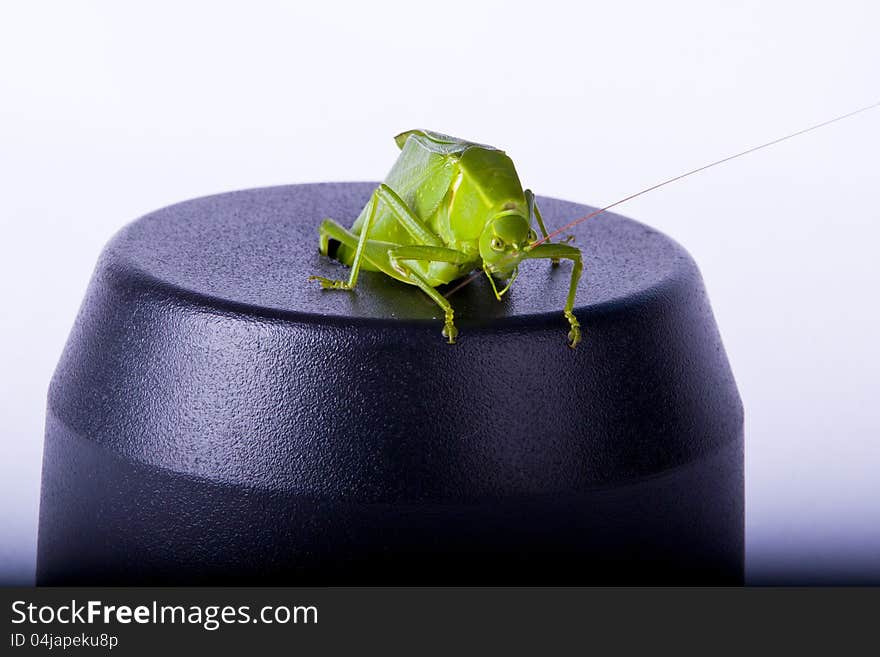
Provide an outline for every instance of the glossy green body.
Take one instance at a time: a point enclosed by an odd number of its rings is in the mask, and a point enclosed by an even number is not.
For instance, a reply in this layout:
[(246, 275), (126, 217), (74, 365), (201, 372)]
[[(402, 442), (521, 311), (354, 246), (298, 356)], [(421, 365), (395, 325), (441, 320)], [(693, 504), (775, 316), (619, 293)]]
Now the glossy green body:
[[(413, 266), (434, 286), (447, 284), (480, 267), (479, 238), (486, 224), (501, 210), (516, 209), (528, 217), (528, 211), (524, 192), (512, 160), (501, 150), (468, 142), (441, 143), (420, 132), (410, 132), (397, 137), (398, 144), (403, 144), (400, 155), (384, 181), (429, 228), (442, 239), (443, 245), (470, 256), (467, 262), (457, 265), (441, 262), (415, 262)], [(379, 207), (373, 223), (369, 238), (401, 245), (421, 244), (397, 219), (391, 209)], [(355, 250), (341, 245), (335, 256), (342, 262), (351, 266)], [(370, 209), (369, 202), (352, 226), (351, 232), (359, 236)], [(381, 269), (371, 263), (368, 257), (362, 268), (376, 271)], [(394, 271), (393, 277), (404, 282), (411, 282), (405, 277)]]
[[(312, 276), (326, 289), (354, 289), (361, 268), (380, 272), (405, 283), (418, 286), (445, 312), (443, 335), (452, 343), (458, 333), (453, 321), (454, 312), (448, 300), (435, 289), (480, 268), (485, 272), (498, 299), (509, 289), (518, 274), (518, 265), (525, 259), (548, 258), (556, 265), (561, 258), (573, 261), (570, 290), (563, 312), (570, 325), (569, 343), (573, 348), (580, 340), (580, 326), (572, 311), (581, 268), (581, 252), (572, 246), (547, 242), (547, 232), (531, 191), (523, 189), (512, 161), (502, 150), (424, 130), (412, 130), (395, 137), (401, 153), (384, 182), (375, 191), (349, 230), (331, 219), (324, 219), (319, 230), (319, 248), (323, 255), (331, 254), (331, 242), (339, 242), (335, 257), (352, 268), (348, 281)], [(499, 292), (495, 279), (507, 279), (507, 285)], [(543, 238), (539, 240), (533, 223), (540, 229)]]

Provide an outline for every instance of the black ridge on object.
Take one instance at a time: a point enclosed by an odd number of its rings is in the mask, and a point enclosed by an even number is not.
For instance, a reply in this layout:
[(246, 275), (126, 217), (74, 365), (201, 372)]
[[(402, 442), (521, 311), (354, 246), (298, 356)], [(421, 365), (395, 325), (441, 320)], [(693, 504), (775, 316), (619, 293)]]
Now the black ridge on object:
[[(567, 324), (562, 314), (570, 266), (528, 261), (508, 296), (498, 303), (482, 277), (451, 297), (461, 333), (456, 346), (444, 343), (438, 309), (421, 291), (372, 272), (362, 272), (356, 292), (324, 291), (306, 279), (310, 273), (345, 279), (349, 270), (317, 253), (317, 224), (326, 216), (349, 224), (376, 185), (372, 183), (328, 183), (247, 190), (192, 200), (154, 212), (125, 227), (104, 250), (50, 387), (44, 459), (37, 574), (39, 584), (180, 584), (203, 583), (313, 584), (738, 583), (743, 577), (743, 410), (697, 268), (682, 247), (651, 228), (611, 213), (574, 229), (586, 265), (575, 311), (586, 333), (577, 350), (566, 347)], [(587, 206), (540, 197), (542, 210), (551, 228), (590, 211)]]

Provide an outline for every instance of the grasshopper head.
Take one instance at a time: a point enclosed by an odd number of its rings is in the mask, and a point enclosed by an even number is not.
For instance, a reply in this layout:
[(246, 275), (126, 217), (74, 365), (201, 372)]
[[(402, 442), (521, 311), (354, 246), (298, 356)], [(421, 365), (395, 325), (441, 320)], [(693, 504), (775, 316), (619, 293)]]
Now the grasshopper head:
[(517, 268), (522, 259), (529, 244), (536, 239), (536, 234), (530, 227), (529, 221), (515, 210), (506, 210), (498, 214), (487, 223), (480, 237), (479, 244), (480, 254), (486, 271), (503, 277), (511, 275)]

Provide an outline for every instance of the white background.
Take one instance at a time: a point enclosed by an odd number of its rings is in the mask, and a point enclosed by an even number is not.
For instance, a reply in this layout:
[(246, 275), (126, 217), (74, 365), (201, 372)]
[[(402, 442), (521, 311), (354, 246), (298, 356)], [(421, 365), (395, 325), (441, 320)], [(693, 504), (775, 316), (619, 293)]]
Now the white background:
[[(880, 10), (877, 2), (514, 2), (443, 1), (391, 4), (373, 0), (364, 3), (4, 2), (0, 11), (0, 463), (0, 583), (32, 579), (46, 388), (102, 245), (125, 223), (152, 209), (187, 198), (231, 189), (307, 181), (380, 179), (397, 156), (391, 136), (411, 127), (425, 127), (497, 145), (512, 154), (524, 183), (538, 192), (600, 206), (677, 173), (880, 99)], [(880, 365), (877, 250), (880, 243), (880, 109), (665, 188), (619, 209), (683, 242), (702, 269), (746, 408), (748, 569), (753, 582), (821, 572), (840, 578), (880, 574)]]

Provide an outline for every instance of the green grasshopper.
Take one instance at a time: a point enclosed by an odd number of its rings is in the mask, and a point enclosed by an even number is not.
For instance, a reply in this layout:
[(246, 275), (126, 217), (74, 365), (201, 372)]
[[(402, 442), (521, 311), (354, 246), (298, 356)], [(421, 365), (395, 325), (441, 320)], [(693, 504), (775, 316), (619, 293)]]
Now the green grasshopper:
[[(573, 220), (548, 234), (531, 190), (523, 190), (511, 159), (502, 150), (424, 130), (405, 131), (395, 138), (402, 152), (387, 178), (372, 195), (350, 230), (327, 218), (319, 228), (319, 248), (323, 255), (329, 255), (330, 239), (340, 244), (335, 257), (352, 268), (348, 281), (312, 276), (308, 280), (318, 280), (325, 289), (354, 289), (361, 268), (382, 272), (400, 281), (420, 287), (445, 313), (443, 335), (453, 344), (458, 333), (454, 325), (454, 312), (447, 298), (434, 289), (481, 269), (487, 276), (499, 301), (517, 278), (519, 264), (526, 259), (550, 259), (554, 265), (564, 258), (573, 261), (569, 291), (562, 311), (569, 323), (568, 343), (573, 349), (581, 340), (581, 327), (572, 310), (582, 270), (581, 251), (563, 243), (550, 243), (549, 239), (618, 205), (692, 175), (878, 107), (879, 101), (669, 178)], [(508, 281), (499, 292), (495, 277)], [(532, 223), (539, 227), (542, 236), (539, 240)], [(471, 275), (459, 287), (474, 279)]]
[[(499, 149), (424, 130), (411, 130), (395, 136), (401, 153), (385, 180), (373, 193), (350, 230), (328, 218), (319, 227), (319, 252), (329, 256), (331, 240), (340, 243), (334, 257), (352, 268), (347, 281), (310, 276), (326, 289), (354, 290), (361, 269), (380, 272), (405, 283), (419, 287), (445, 312), (442, 334), (452, 345), (458, 335), (451, 303), (435, 288), (452, 282), (477, 269), (486, 273), (498, 301), (513, 286), (522, 260), (549, 259), (555, 265), (562, 259), (572, 260), (570, 288), (562, 311), (569, 324), (568, 343), (573, 349), (581, 340), (581, 327), (572, 310), (582, 269), (582, 255), (578, 249), (563, 243), (551, 243), (532, 191), (523, 189), (511, 158)], [(534, 224), (542, 231), (539, 240)]]

